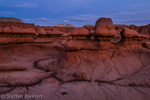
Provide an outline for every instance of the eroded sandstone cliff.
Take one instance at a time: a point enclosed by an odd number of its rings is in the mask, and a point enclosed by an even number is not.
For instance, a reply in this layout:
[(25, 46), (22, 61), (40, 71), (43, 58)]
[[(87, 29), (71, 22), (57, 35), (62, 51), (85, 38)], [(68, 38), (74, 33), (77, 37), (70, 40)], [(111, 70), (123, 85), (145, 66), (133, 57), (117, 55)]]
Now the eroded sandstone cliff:
[[(89, 30), (85, 28), (81, 27), (58, 27), (54, 26), (48, 27), (40, 27), (33, 24), (17, 23), (12, 22), (6, 23), (0, 23), (0, 82), (0, 94), (7, 94), (12, 95), (16, 94), (21, 95), (29, 94), (36, 95), (42, 95), (42, 97), (30, 99), (53, 100), (134, 100), (132, 99), (141, 100), (150, 100), (150, 50), (149, 35), (140, 35), (137, 31), (124, 27), (123, 26), (118, 34), (116, 28), (110, 19), (105, 18), (101, 18), (96, 22), (96, 26), (93, 30)], [(25, 100), (28, 98), (14, 98), (14, 100)]]

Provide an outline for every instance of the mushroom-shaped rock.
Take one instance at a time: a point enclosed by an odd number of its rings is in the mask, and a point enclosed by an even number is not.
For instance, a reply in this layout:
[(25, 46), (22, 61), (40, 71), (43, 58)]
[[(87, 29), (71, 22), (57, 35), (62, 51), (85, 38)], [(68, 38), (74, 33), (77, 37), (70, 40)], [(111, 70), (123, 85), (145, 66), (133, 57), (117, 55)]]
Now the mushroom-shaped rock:
[(80, 27), (76, 27), (78, 28), (75, 28), (72, 30), (71, 35), (73, 35), (78, 36), (78, 35), (82, 36), (86, 36), (90, 35), (90, 33), (86, 28)]
[(121, 33), (122, 37), (126, 37), (130, 38), (135, 37), (140, 37), (140, 35), (137, 31), (124, 27), (122, 32)]
[(116, 30), (115, 29), (112, 21), (111, 18), (100, 18), (96, 21), (94, 35), (97, 36), (107, 36), (111, 37), (116, 35)]

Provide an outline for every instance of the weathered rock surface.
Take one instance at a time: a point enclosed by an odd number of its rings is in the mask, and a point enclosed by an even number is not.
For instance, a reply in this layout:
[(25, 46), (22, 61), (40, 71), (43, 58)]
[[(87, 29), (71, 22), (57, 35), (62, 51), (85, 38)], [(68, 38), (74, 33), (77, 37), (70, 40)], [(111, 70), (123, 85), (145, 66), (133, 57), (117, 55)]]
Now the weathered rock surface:
[[(126, 26), (119, 28), (120, 26), (115, 27), (115, 29), (118, 30), (117, 36), (114, 30), (114, 26), (111, 19), (102, 18), (97, 21), (95, 28), (88, 28), (93, 26), (75, 27), (58, 27), (54, 26), (44, 27), (36, 26), (33, 24), (18, 23), (6, 22), (8, 23), (1, 22), (0, 25), (0, 82), (0, 100), (11, 99), (6, 97), (9, 95), (13, 96), (12, 100), (57, 100), (126, 100), (150, 100), (150, 55), (149, 36), (141, 34), (134, 30), (135, 29), (140, 31), (137, 26), (131, 25), (130, 28), (125, 28)], [(95, 34), (96, 30), (101, 33), (104, 30), (104, 34), (102, 33)], [(15, 94), (20, 95), (20, 98), (14, 97)], [(99, 26), (101, 29), (97, 29)], [(2, 98), (3, 95), (6, 98)], [(91, 32), (94, 31), (94, 34)]]
[(121, 31), (122, 31), (124, 27), (126, 27), (133, 30), (137, 31), (139, 34), (150, 35), (150, 24), (143, 26), (129, 25), (130, 26), (126, 25), (114, 25), (116, 30), (117, 30), (118, 35)]
[(137, 31), (124, 27), (122, 32), (121, 33), (122, 37), (129, 38), (137, 38), (135, 37), (141, 38), (145, 38), (149, 39), (150, 36), (146, 35), (139, 34)]
[(147, 48), (150, 49), (150, 41), (148, 41), (142, 44)]
[(10, 27), (6, 27), (2, 30), (4, 30), (3, 33), (13, 33), (11, 28)]
[(35, 36), (36, 32), (35, 29), (31, 28), (26, 28), (28, 29), (23, 28), (13, 27), (12, 29), (13, 33), (17, 33), (22, 34), (20, 33), (29, 34), (34, 34)]
[(26, 70), (28, 68), (24, 67), (12, 66), (0, 66), (0, 71), (17, 71)]
[(95, 29), (95, 25), (84, 25), (83, 27), (89, 30), (90, 31), (94, 31)]
[(140, 37), (140, 35), (137, 31), (124, 27), (123, 31), (121, 35), (123, 36), (121, 37), (131, 37), (129, 38), (134, 37)]
[(116, 35), (116, 31), (113, 24), (112, 20), (109, 18), (100, 18), (96, 21), (94, 35), (99, 36), (111, 36), (109, 37), (114, 36)]
[(71, 31), (71, 35), (74, 35), (72, 36), (76, 35), (77, 37), (77, 35), (82, 36), (86, 36), (90, 35), (90, 32), (85, 28), (79, 27), (81, 28), (74, 28), (72, 32)]

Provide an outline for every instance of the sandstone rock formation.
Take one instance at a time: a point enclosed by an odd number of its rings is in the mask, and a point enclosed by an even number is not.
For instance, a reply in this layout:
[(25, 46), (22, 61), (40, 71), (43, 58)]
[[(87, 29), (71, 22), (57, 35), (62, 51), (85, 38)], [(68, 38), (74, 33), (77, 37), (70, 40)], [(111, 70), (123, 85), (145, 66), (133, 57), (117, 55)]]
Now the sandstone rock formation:
[(94, 34), (97, 36), (111, 36), (109, 37), (114, 36), (116, 35), (116, 31), (113, 24), (112, 20), (109, 18), (99, 18), (96, 22), (95, 26), (95, 30)]
[(71, 31), (71, 35), (72, 35), (75, 36), (73, 35), (79, 36), (77, 35), (82, 36), (86, 36), (90, 35), (90, 32), (86, 29), (81, 27), (79, 28), (74, 28), (72, 32)]
[[(0, 23), (0, 82), (0, 100), (11, 99), (6, 97), (9, 95), (14, 96), (14, 94), (21, 95), (20, 97), (12, 98), (15, 100), (33, 100), (87, 100), (131, 100), (150, 100), (150, 47), (149, 43), (150, 39), (148, 35), (142, 35), (132, 29), (122, 27), (119, 34), (115, 34), (113, 25), (111, 19), (103, 18), (97, 21), (95, 29), (93, 28), (94, 34), (89, 33), (92, 31), (87, 28), (79, 27), (58, 27), (54, 26), (44, 27), (36, 26), (33, 24), (8, 22), (6, 23)], [(32, 95), (33, 97), (24, 98), (27, 96), (25, 95)], [(106, 33), (100, 33), (103, 31), (98, 28), (105, 30)], [(97, 31), (98, 33), (94, 33)], [(115, 35), (115, 37), (111, 37)]]
[(12, 27), (12, 31), (13, 33), (17, 33), (22, 34), (20, 33), (29, 34), (36, 34), (36, 33), (35, 29), (31, 28), (24, 28)]
[(121, 33), (122, 37), (140, 37), (140, 35), (137, 31), (124, 27), (123, 30), (122, 35)]
[(143, 43), (143, 47), (144, 46), (149, 49), (150, 49), (150, 41), (146, 41), (148, 42)]
[(124, 27), (127, 27), (128, 28), (136, 31), (140, 34), (146, 35), (150, 35), (150, 24), (143, 26), (129, 25), (130, 26), (126, 25), (114, 25), (116, 30), (117, 30), (118, 35), (121, 31), (122, 31)]
[[(132, 24), (130, 25), (119, 25), (115, 24), (114, 26), (116, 30), (117, 35), (121, 33), (120, 32), (124, 29), (122, 28), (127, 27), (128, 28), (136, 31), (140, 34), (146, 35), (150, 35), (150, 24), (143, 26), (137, 26)], [(95, 25), (84, 25), (86, 26), (82, 26), (90, 31), (94, 31), (95, 29)]]
[(95, 25), (84, 25), (83, 27), (89, 30), (90, 31), (94, 31), (95, 29)]

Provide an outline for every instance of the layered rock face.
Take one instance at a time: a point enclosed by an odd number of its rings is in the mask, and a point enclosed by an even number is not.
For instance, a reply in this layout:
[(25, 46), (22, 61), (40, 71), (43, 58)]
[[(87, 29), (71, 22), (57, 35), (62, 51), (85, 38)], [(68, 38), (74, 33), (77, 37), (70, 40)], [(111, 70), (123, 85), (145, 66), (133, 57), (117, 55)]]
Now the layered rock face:
[[(7, 99), (7, 94), (14, 96), (14, 94), (20, 95), (20, 97), (14, 97), (13, 100), (33, 100), (31, 99), (40, 100), (100, 100), (134, 100), (132, 99), (141, 100), (149, 100), (150, 98), (150, 42), (149, 35), (140, 35), (137, 31), (129, 29), (124, 27), (118, 35), (114, 27), (110, 18), (101, 18), (96, 22), (96, 26), (93, 33), (84, 27), (40, 27), (33, 24), (5, 23), (0, 23), (0, 56), (0, 94), (6, 97), (1, 97), (0, 100)], [(27, 95), (33, 95), (31, 96), (25, 96)]]

